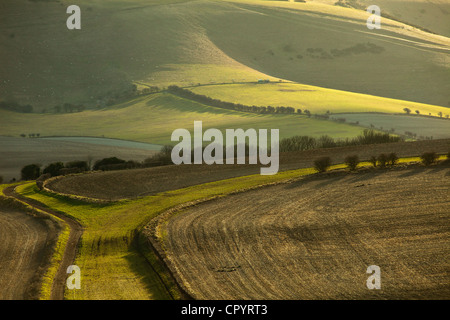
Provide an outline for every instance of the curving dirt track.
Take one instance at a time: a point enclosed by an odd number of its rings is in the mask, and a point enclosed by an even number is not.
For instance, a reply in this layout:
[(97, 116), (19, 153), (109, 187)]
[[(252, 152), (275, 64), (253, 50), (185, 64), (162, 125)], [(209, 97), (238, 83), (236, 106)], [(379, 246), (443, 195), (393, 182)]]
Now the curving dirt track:
[[(65, 283), (67, 276), (66, 270), (68, 266), (72, 264), (76, 256), (78, 244), (83, 232), (83, 227), (76, 221), (68, 217), (61, 213), (50, 210), (44, 205), (32, 199), (27, 198), (16, 193), (14, 186), (5, 189), (4, 192), (5, 196), (13, 197), (26, 203), (37, 209), (45, 212), (51, 215), (56, 216), (63, 220), (70, 228), (70, 233), (67, 241), (65, 250), (57, 272), (53, 280), (50, 300), (64, 300), (64, 295)], [(5, 232), (6, 238), (10, 235)]]
[[(190, 294), (197, 299), (450, 299), (450, 291), (450, 166), (441, 166), (429, 169), (418, 167), (389, 170), (368, 170), (353, 175), (343, 172), (315, 175), (292, 183), (266, 187), (203, 203), (182, 211), (169, 219), (164, 229), (163, 245), (170, 265)], [(365, 284), (369, 276), (366, 271), (371, 264), (381, 267), (381, 290), (369, 290)]]
[(0, 207), (0, 300), (13, 300), (36, 299), (37, 297), (39, 280), (42, 272), (44, 271), (51, 253), (49, 249), (50, 243), (55, 240), (57, 231), (54, 224), (48, 219), (37, 218), (15, 209), (6, 208)]

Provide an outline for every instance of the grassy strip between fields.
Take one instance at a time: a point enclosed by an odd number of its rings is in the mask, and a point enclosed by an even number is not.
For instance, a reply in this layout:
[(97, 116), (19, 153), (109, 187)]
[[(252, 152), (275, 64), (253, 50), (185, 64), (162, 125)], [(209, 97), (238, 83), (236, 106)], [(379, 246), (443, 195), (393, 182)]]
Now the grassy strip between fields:
[[(138, 244), (142, 242), (141, 231), (153, 218), (170, 209), (181, 205), (190, 202), (219, 197), (269, 184), (278, 183), (312, 174), (316, 171), (311, 168), (280, 172), (272, 176), (253, 175), (235, 178), (198, 185), (132, 200), (122, 200), (110, 203), (87, 203), (80, 200), (39, 190), (34, 183), (27, 183), (18, 187), (17, 191), (23, 195), (41, 202), (53, 210), (62, 212), (78, 221), (84, 226), (84, 230), (75, 263), (81, 270), (81, 290), (66, 290), (65, 299), (131, 299), (135, 300), (148, 299), (179, 299), (180, 295), (175, 284), (171, 282), (167, 269), (150, 250), (140, 251)], [(398, 159), (398, 163), (420, 162), (420, 157)], [(347, 166), (343, 164), (331, 166), (330, 170), (343, 169)], [(369, 162), (361, 162), (358, 167), (371, 167)]]
[[(19, 182), (14, 184), (0, 185), (0, 204), (16, 209), (21, 210), (33, 215), (50, 219), (56, 223), (59, 227), (59, 231), (56, 242), (54, 245), (53, 252), (47, 269), (42, 276), (38, 297), (41, 300), (48, 300), (51, 298), (53, 281), (63, 257), (63, 256), (70, 233), (70, 228), (63, 220), (55, 216), (49, 214), (43, 211), (33, 207), (22, 201), (5, 195), (3, 191), (10, 186), (23, 187)], [(34, 183), (28, 183), (33, 185)]]
[(50, 265), (47, 271), (44, 275), (42, 279), (42, 283), (39, 296), (39, 300), (50, 300), (51, 298), (53, 281), (64, 255), (65, 249), (69, 238), (70, 230), (69, 226), (62, 220), (60, 220), (64, 225), (62, 231), (59, 233), (57, 242), (56, 242), (53, 255), (51, 259)]

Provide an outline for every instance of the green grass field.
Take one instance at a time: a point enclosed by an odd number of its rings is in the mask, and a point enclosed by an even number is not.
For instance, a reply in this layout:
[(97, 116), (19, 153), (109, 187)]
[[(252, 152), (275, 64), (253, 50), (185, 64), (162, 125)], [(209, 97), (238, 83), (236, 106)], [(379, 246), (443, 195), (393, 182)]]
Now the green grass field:
[(0, 135), (18, 136), (22, 133), (35, 133), (39, 132), (41, 136), (93, 136), (125, 139), (160, 144), (169, 144), (173, 130), (180, 128), (193, 129), (194, 120), (203, 121), (203, 128), (233, 129), (238, 128), (248, 129), (246, 128), (280, 129), (280, 138), (296, 135), (308, 135), (317, 137), (326, 134), (339, 138), (354, 137), (361, 133), (364, 128), (322, 120), (309, 119), (305, 116), (287, 115), (264, 115), (247, 113), (211, 107), (164, 93), (137, 98), (126, 103), (102, 110), (90, 110), (78, 113), (64, 114), (21, 114), (0, 110), (0, 115), (2, 122), (0, 129)]
[(375, 96), (330, 89), (294, 83), (282, 83), (277, 82), (266, 84), (236, 84), (222, 85), (202, 86), (189, 89), (195, 93), (226, 101), (241, 103), (247, 105), (254, 105), (289, 106), (303, 110), (307, 109), (314, 113), (323, 114), (329, 111), (333, 113), (358, 112), (406, 113), (402, 110), (407, 107), (414, 113), (416, 109), (427, 116), (430, 112), (433, 116), (437, 116), (439, 112), (446, 114), (450, 113), (450, 109), (432, 105), (401, 100), (391, 99)]

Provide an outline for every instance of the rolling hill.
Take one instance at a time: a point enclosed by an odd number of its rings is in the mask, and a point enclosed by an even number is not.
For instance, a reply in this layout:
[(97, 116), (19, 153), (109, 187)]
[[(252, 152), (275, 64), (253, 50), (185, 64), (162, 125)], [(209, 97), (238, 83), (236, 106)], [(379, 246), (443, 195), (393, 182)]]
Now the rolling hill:
[(254, 81), (260, 78), (283, 79), (310, 85), (449, 107), (450, 100), (449, 38), (424, 32), (396, 21), (384, 19), (382, 30), (368, 30), (365, 24), (368, 14), (360, 10), (312, 2), (296, 3), (281, 1), (238, 0), (234, 1), (133, 1), (78, 1), (82, 14), (82, 30), (69, 31), (65, 26), (67, 1), (46, 1), (4, 0), (0, 6), (1, 31), (0, 36), (1, 60), (9, 62), (0, 66), (3, 80), (0, 84), (0, 100), (13, 100), (31, 104), (38, 110), (53, 108), (56, 104), (73, 103), (95, 106), (102, 100), (131, 89), (133, 83), (163, 86), (171, 84), (190, 85), (189, 84), (240, 81)]
[(369, 14), (361, 10), (311, 3), (291, 3), (280, 1), (234, 1), (232, 5), (224, 2), (222, 6), (227, 7), (227, 14), (212, 14), (202, 15), (200, 19), (213, 43), (234, 59), (252, 68), (273, 76), (305, 84), (418, 102), (449, 106), (450, 79), (449, 66), (449, 38), (428, 33), (389, 19), (382, 19), (382, 30), (369, 30), (365, 24)]
[(290, 137), (294, 135), (308, 135), (318, 137), (325, 134), (329, 134), (336, 138), (354, 137), (362, 132), (364, 128), (353, 125), (310, 118), (303, 116), (280, 114), (255, 114), (224, 109), (208, 106), (167, 93), (158, 93), (150, 95), (139, 97), (131, 101), (100, 110), (89, 110), (81, 112), (60, 114), (24, 114), (0, 110), (0, 115), (3, 123), (0, 129), (0, 135), (9, 135), (17, 137), (21, 134), (38, 133), (42, 136), (92, 136), (124, 139), (159, 144), (171, 144), (171, 135), (174, 130), (180, 128), (185, 128), (192, 131), (194, 121), (203, 121), (203, 128), (215, 128), (223, 130), (229, 128), (280, 129), (280, 138)]
[[(403, 113), (405, 106), (424, 115), (448, 115), (450, 84), (449, 60), (450, 40), (444, 35), (428, 33), (397, 21), (383, 18), (381, 30), (368, 30), (365, 24), (368, 14), (359, 8), (365, 3), (350, 1), (357, 8), (344, 8), (326, 0), (295, 3), (284, 1), (238, 0), (173, 0), (169, 1), (153, 0), (78, 1), (82, 14), (82, 29), (69, 31), (66, 26), (68, 0), (47, 1), (5, 0), (0, 5), (0, 60), (9, 62), (0, 64), (0, 100), (33, 105), (35, 113), (23, 114), (0, 109), (0, 135), (17, 137), (21, 134), (38, 133), (42, 136), (84, 136), (107, 137), (162, 144), (169, 144), (171, 132), (178, 128), (192, 128), (193, 120), (202, 120), (207, 128), (281, 128), (281, 138), (296, 135), (320, 136), (325, 134), (338, 138), (354, 137), (362, 131), (362, 127), (298, 116), (252, 114), (215, 108), (162, 92), (153, 95), (116, 99), (121, 95), (152, 86), (162, 89), (173, 84), (189, 87), (193, 92), (232, 102), (254, 105), (290, 106), (316, 113), (354, 113), (363, 112)], [(447, 123), (444, 119), (436, 127), (431, 119), (426, 119), (428, 136), (447, 138)], [(68, 113), (56, 112), (66, 103), (81, 104), (88, 108), (84, 112)], [(411, 131), (418, 119), (402, 118), (401, 132)], [(377, 128), (396, 128), (392, 118), (377, 123)], [(357, 117), (360, 124), (367, 126), (372, 120), (363, 114)], [(393, 15), (396, 11), (383, 1), (380, 5)], [(269, 79), (271, 84), (254, 85), (259, 79)], [(439, 10), (444, 15), (446, 8), (444, 4)], [(119, 103), (105, 103), (112, 99)]]
[[(66, 8), (74, 2), (67, 0), (1, 0), (0, 11), (0, 181), (16, 177), (22, 165), (35, 162), (45, 165), (54, 161), (88, 160), (115, 155), (126, 160), (143, 160), (169, 141), (174, 129), (185, 128), (192, 132), (194, 121), (203, 121), (203, 128), (280, 129), (280, 138), (304, 135), (338, 139), (356, 137), (368, 126), (398, 134), (405, 130), (413, 131), (421, 141), (328, 148), (280, 153), (280, 171), (274, 176), (259, 175), (259, 165), (176, 165), (70, 175), (50, 180), (42, 191), (34, 180), (0, 186), (0, 197), (5, 204), (21, 199), (35, 209), (43, 209), (69, 223), (59, 235), (51, 265), (59, 270), (51, 285), (53, 270), (45, 281), (43, 298), (86, 299), (181, 299), (183, 286), (192, 298), (271, 299), (440, 298), (448, 296), (445, 261), (448, 245), (448, 226), (442, 223), (448, 201), (448, 160), (430, 168), (412, 164), (425, 152), (438, 152), (440, 161), (447, 157), (450, 143), (450, 45), (446, 4), (441, 0), (416, 0), (415, 5), (402, 10), (411, 1), (376, 1), (391, 18), (383, 17), (381, 31), (366, 28), (365, 0), (317, 0), (300, 2), (247, 0), (78, 0), (82, 13), (82, 30), (66, 29)], [(170, 86), (175, 84), (197, 94), (250, 106), (285, 106), (311, 110), (312, 114), (262, 113), (250, 112), (248, 108), (219, 108), (220, 103), (186, 95)], [(382, 264), (384, 290), (374, 296), (364, 287), (365, 269), (370, 263)], [(82, 269), (82, 290), (67, 290), (62, 275), (70, 262)], [(17, 240), (14, 250), (29, 256), (33, 253), (17, 236), (17, 225), (6, 223), (5, 236)], [(385, 153), (398, 157), (398, 165), (369, 168), (368, 159)], [(329, 156), (335, 172), (312, 175), (314, 161)], [(0, 263), (7, 271), (0, 278), (20, 285), (24, 281), (7, 260)], [(346, 172), (344, 161), (350, 154), (360, 158), (361, 172)], [(151, 143), (148, 149), (118, 146), (115, 141), (103, 137)], [(13, 211), (0, 209), (1, 220), (8, 222)], [(13, 254), (11, 260), (23, 259), (24, 255)], [(171, 216), (183, 207), (185, 214)], [(444, 139), (430, 141), (428, 135)], [(12, 111), (18, 104), (22, 112)]]

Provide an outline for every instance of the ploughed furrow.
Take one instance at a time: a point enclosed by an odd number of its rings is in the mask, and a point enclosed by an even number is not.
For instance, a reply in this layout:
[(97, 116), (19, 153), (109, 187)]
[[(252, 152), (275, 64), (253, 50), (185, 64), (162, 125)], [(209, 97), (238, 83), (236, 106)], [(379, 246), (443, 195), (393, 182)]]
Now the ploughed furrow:
[[(393, 170), (368, 170), (356, 174), (342, 173), (323, 174), (305, 178), (292, 183), (266, 187), (229, 196), (194, 206), (174, 215), (165, 226), (164, 246), (172, 267), (193, 297), (199, 299), (444, 299), (450, 298), (450, 267), (449, 263), (450, 245), (450, 168), (442, 165), (431, 169), (421, 168), (400, 168)], [(381, 290), (368, 290), (366, 283), (369, 275), (365, 272), (371, 264), (381, 268)]]
[(49, 243), (54, 237), (55, 232), (54, 227), (48, 219), (39, 219), (14, 209), (8, 209), (0, 207), (0, 300), (12, 300), (33, 299), (37, 297), (40, 276), (49, 257), (47, 253), (48, 249)]

